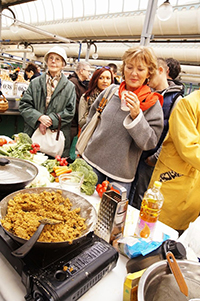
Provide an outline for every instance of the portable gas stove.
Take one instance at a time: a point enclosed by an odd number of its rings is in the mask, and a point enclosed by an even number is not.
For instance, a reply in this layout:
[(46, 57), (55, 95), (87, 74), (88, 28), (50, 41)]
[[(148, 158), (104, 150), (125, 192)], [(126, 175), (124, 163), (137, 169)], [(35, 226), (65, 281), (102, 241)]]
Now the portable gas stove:
[(77, 300), (87, 291), (99, 281), (106, 274), (115, 267), (119, 256), (117, 251), (108, 243), (91, 232), (80, 242), (63, 248), (55, 249), (41, 249), (33, 248), (23, 259), (15, 257), (10, 253), (19, 247), (18, 243), (8, 236), (0, 225), (0, 251), (9, 262), (15, 269), (21, 277), (22, 282), (26, 288), (27, 293), (25, 299), (29, 301), (35, 300), (36, 301), (58, 300), (73, 301)]

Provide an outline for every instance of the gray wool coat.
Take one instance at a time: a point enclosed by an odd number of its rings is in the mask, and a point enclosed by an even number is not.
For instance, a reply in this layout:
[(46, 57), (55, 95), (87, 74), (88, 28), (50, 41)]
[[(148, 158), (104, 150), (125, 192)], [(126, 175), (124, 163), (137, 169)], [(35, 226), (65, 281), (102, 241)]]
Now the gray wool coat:
[[(100, 121), (97, 127), (89, 141), (87, 146), (83, 154), (83, 158), (92, 166), (107, 176), (117, 181), (125, 182), (129, 183), (133, 181), (141, 154), (145, 150), (149, 150), (155, 147), (157, 144), (163, 129), (163, 112), (159, 100), (151, 107), (144, 112), (140, 111), (140, 113), (133, 121), (130, 116), (128, 111), (121, 111), (121, 101), (118, 95), (118, 89), (108, 103), (102, 112)], [(95, 101), (92, 106), (89, 113), (86, 124), (90, 121), (96, 110), (105, 92), (105, 89)], [(114, 84), (113, 88), (117, 86)]]

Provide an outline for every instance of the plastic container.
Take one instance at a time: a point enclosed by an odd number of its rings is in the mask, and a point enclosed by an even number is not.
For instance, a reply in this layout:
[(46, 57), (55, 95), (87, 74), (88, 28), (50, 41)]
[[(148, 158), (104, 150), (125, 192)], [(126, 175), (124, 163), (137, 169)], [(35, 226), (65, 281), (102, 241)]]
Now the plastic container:
[(152, 240), (154, 232), (156, 224), (158, 220), (163, 203), (164, 199), (162, 194), (160, 190), (162, 183), (158, 181), (155, 181), (153, 187), (148, 189), (145, 193), (142, 202), (141, 206), (138, 220), (134, 235), (137, 237), (140, 237), (146, 239), (148, 238)]
[(83, 173), (79, 172), (73, 172), (69, 173), (63, 174), (59, 176), (59, 183), (61, 188), (72, 192), (76, 193), (80, 192), (80, 189), (84, 179), (84, 177)]

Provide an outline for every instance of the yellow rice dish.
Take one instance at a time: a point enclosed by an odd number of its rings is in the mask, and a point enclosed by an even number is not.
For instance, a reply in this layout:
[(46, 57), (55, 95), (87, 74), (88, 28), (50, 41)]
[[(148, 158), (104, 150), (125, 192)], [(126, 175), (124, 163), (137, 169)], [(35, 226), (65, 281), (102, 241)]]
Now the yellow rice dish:
[(19, 193), (14, 198), (9, 200), (7, 209), (7, 213), (4, 219), (1, 220), (2, 225), (6, 230), (19, 237), (28, 240), (34, 233), (40, 225), (39, 221), (45, 218), (61, 221), (61, 223), (53, 225), (46, 224), (38, 240), (41, 242), (60, 242), (69, 241), (70, 244), (75, 239), (81, 236), (82, 231), (86, 229), (85, 219), (80, 216), (80, 208), (71, 209), (72, 205), (69, 199), (62, 196), (62, 191), (60, 190), (48, 192), (44, 191), (40, 193)]

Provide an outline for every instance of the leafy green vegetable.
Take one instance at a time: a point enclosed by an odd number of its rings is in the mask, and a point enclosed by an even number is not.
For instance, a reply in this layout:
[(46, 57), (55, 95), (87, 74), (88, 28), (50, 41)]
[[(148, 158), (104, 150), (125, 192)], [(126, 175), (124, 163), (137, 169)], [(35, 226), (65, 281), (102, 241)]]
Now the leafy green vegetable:
[(92, 195), (95, 191), (95, 186), (91, 184), (88, 182), (84, 182), (81, 186), (81, 192), (85, 193), (87, 195)]
[(83, 166), (89, 170), (93, 170), (91, 166), (87, 164), (87, 162), (81, 158), (77, 158), (72, 164), (70, 164), (71, 169), (72, 167), (72, 171), (79, 171), (77, 170), (81, 167), (79, 166)]
[(95, 172), (94, 172), (92, 168), (86, 161), (81, 158), (77, 158), (70, 166), (72, 169), (72, 171), (81, 172), (84, 174), (84, 180), (82, 185), (81, 186), (81, 192), (83, 192), (88, 195), (92, 195), (93, 194), (95, 190), (95, 186), (98, 180), (98, 178)]
[(49, 176), (50, 182), (54, 182), (55, 180), (55, 178), (50, 174)]
[(90, 170), (87, 176), (87, 177), (84, 178), (84, 181), (87, 182), (88, 182), (95, 186), (98, 180), (98, 177), (96, 173), (92, 170)]
[(59, 166), (59, 162), (55, 159), (48, 159), (42, 164), (41, 165), (45, 167), (46, 167), (49, 173), (53, 172), (54, 165), (55, 166)]
[(32, 142), (31, 138), (25, 133), (20, 133), (16, 135), (16, 143), (12, 144), (5, 144), (1, 147), (0, 152), (0, 154), (7, 156), (12, 157), (31, 160), (33, 157), (34, 156), (30, 153)]
[(5, 145), (1, 147), (0, 152), (1, 154), (6, 156), (18, 158), (23, 159), (32, 159), (32, 154), (30, 153), (31, 145), (32, 144), (23, 144), (19, 142), (16, 142), (18, 143), (8, 145), (8, 147), (5, 143)]
[(0, 147), (0, 155), (7, 156), (9, 156), (9, 152), (8, 152), (3, 148), (5, 147)]
[(17, 142), (25, 144), (30, 144), (30, 145), (32, 144), (32, 140), (28, 135), (28, 134), (21, 132), (16, 135), (14, 135), (16, 138)]
[[(74, 171), (78, 172), (83, 173), (84, 177), (85, 180), (87, 178), (89, 174), (89, 170), (84, 166), (79, 166), (77, 170), (73, 170), (72, 168), (72, 171)], [(71, 168), (71, 165), (70, 166)]]

